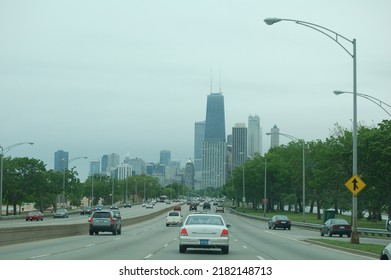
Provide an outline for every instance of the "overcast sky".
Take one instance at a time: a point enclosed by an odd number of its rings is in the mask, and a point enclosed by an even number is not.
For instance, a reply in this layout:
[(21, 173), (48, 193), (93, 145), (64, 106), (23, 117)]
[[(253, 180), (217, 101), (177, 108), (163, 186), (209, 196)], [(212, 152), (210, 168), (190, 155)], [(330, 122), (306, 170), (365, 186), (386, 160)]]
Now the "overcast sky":
[[(207, 95), (221, 90), (225, 99), (226, 132), (230, 134), (235, 123), (246, 123), (250, 114), (259, 116), (263, 133), (263, 153), (270, 147), (270, 137), (265, 135), (276, 124), (282, 132), (309, 141), (327, 138), (336, 123), (350, 130), (353, 116), (352, 95), (334, 96), (333, 89), (353, 91), (353, 59), (337, 44), (323, 34), (291, 22), (282, 22), (268, 27), (263, 21), (267, 16), (303, 20), (326, 27), (348, 38), (357, 40), (357, 75), (358, 92), (371, 95), (390, 104), (391, 72), (391, 2), (387, 0), (368, 1), (360, 0), (297, 1), (224, 0), (126, 0), (118, 1), (80, 0), (12, 1), (0, 0), (0, 144), (4, 148), (16, 143), (27, 141), (35, 142), (33, 146), (23, 145), (10, 150), (6, 155), (31, 157), (43, 160), (49, 169), (54, 168), (54, 152), (61, 149), (69, 152), (69, 158), (88, 156), (87, 160), (82, 159), (72, 162), (83, 181), (87, 177), (89, 161), (101, 159), (103, 154), (118, 153), (121, 161), (127, 156), (141, 158), (148, 162), (158, 162), (160, 150), (171, 150), (172, 159), (180, 160), (183, 166), (194, 154), (194, 122), (205, 120)], [(358, 121), (368, 125), (374, 125), (390, 117), (376, 105), (362, 98), (358, 98)], [(279, 143), (287, 143), (289, 139), (281, 137)], [(352, 52), (352, 44), (347, 43), (346, 48)]]

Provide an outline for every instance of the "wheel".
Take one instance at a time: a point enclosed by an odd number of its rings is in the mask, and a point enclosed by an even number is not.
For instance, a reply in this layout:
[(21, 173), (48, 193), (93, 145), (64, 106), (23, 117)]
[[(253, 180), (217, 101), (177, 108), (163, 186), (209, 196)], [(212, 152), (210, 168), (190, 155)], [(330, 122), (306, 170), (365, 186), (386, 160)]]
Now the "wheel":
[(120, 235), (122, 231), (121, 226), (118, 231), (119, 236)]
[(93, 229), (92, 231), (91, 229), (89, 232), (90, 235), (93, 235), (94, 233)]
[(350, 232), (348, 235), (347, 233), (347, 237), (350, 238), (351, 236)]
[(117, 228), (116, 226), (112, 232), (113, 235), (117, 235)]
[(182, 253), (186, 253), (187, 248), (185, 247), (187, 246), (181, 245), (179, 247), (179, 252)]
[(339, 237), (342, 237), (344, 235), (340, 234), (339, 233)]
[(328, 231), (328, 236), (331, 237), (332, 237), (332, 232), (330, 231)]
[(324, 233), (321, 228), (320, 233), (321, 234), (319, 235), (324, 236)]
[(291, 230), (291, 227), (288, 227), (288, 230)]
[(229, 246), (225, 246), (221, 248), (223, 254), (228, 254), (229, 252)]

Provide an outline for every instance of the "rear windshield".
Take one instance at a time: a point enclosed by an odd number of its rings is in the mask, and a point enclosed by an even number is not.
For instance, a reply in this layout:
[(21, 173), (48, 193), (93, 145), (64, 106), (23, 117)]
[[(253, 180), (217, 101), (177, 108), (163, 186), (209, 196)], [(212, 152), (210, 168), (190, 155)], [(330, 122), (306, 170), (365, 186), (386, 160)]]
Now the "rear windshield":
[(179, 213), (177, 212), (171, 212), (170, 211), (169, 216), (179, 216)]
[(111, 212), (95, 212), (94, 214), (94, 218), (111, 218), (110, 213)]
[(193, 217), (189, 217), (186, 223), (188, 225), (197, 224), (201, 224), (218, 225), (223, 225), (223, 222), (221, 218), (220, 217), (202, 216), (191, 216)]

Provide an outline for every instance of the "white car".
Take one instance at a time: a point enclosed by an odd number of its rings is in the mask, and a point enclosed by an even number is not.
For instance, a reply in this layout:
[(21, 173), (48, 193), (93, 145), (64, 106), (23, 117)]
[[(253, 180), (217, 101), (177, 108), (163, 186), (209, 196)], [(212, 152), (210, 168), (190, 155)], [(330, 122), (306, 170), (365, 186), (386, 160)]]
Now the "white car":
[(179, 253), (186, 253), (188, 248), (198, 248), (205, 249), (216, 248), (221, 249), (223, 254), (229, 254), (229, 232), (228, 230), (231, 226), (225, 222), (221, 215), (205, 213), (196, 213), (188, 215), (180, 231), (179, 238)]
[(148, 209), (148, 208), (153, 209), (154, 205), (151, 203), (147, 203), (145, 207)]
[(181, 212), (177, 211), (171, 211), (167, 213), (165, 220), (166, 226), (175, 225), (175, 226), (182, 225), (182, 216)]

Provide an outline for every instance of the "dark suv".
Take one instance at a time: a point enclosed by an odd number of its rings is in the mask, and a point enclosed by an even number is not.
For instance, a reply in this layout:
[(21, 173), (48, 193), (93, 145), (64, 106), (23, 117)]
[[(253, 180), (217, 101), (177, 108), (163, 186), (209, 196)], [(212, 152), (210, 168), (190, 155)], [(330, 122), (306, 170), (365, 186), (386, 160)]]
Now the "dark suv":
[(97, 236), (99, 232), (112, 232), (113, 235), (121, 234), (121, 219), (115, 217), (114, 213), (112, 211), (108, 210), (100, 210), (96, 211), (95, 211), (89, 219), (89, 234), (92, 235), (95, 233)]
[(203, 210), (211, 210), (211, 204), (208, 202), (204, 202), (203, 205)]

